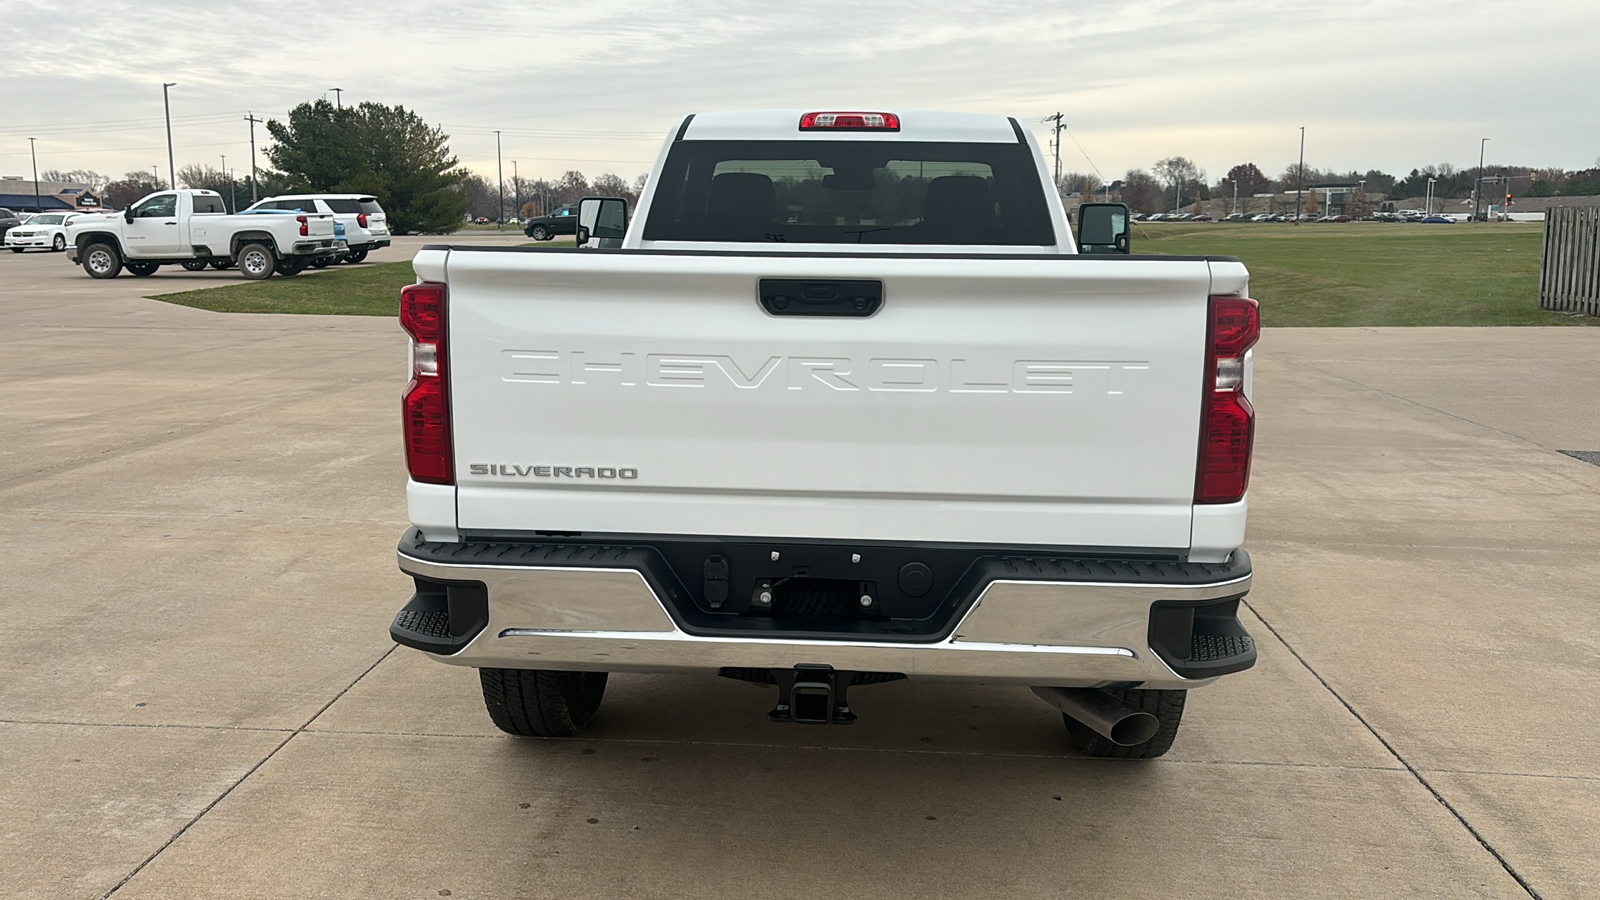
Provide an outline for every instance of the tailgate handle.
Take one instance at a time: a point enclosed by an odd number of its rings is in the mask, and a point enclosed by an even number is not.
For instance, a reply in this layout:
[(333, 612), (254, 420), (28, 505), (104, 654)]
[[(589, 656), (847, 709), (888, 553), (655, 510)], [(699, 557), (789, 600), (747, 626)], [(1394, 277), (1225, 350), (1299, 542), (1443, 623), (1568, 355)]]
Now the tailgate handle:
[(764, 309), (772, 315), (783, 316), (870, 317), (882, 306), (883, 282), (875, 280), (808, 279), (787, 279), (769, 278), (759, 280), (759, 300)]

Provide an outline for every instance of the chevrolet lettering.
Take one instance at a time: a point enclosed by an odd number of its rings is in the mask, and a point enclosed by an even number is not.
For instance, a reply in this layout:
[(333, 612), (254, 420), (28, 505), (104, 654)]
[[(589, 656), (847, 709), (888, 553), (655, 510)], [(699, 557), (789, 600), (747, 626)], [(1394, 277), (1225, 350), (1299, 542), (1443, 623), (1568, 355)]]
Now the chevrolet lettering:
[(991, 393), (1043, 393), (1123, 395), (1151, 368), (1147, 360), (1114, 360), (1016, 359), (989, 363), (961, 358), (876, 358), (861, 360), (832, 357), (745, 356), (743, 363), (731, 355), (622, 352), (608, 355), (579, 351), (537, 350), (502, 350), (502, 380), (510, 382), (631, 387), (730, 387), (749, 390), (767, 387), (794, 390), (828, 388), (835, 391)]
[[(902, 679), (1027, 687), (1063, 716), (1065, 745), (1092, 756), (1151, 760), (1173, 746), (1189, 691), (1253, 667), (1257, 650), (1238, 613), (1253, 579), (1244, 539), (1255, 416), (1251, 399), (1259, 318), (1245, 267), (1235, 258), (1130, 255), (1127, 207), (1104, 202), (1077, 205), (1075, 236), (1043, 153), (1019, 119), (966, 113), (797, 109), (686, 115), (667, 135), (635, 209), (616, 196), (580, 200), (570, 250), (431, 244), (417, 253), (399, 311), (413, 351), (402, 399), (409, 521), (397, 558), (415, 586), (390, 626), (393, 639), (444, 664), (477, 669), (486, 711), (499, 729), (516, 736), (576, 736), (598, 714), (609, 673), (675, 673), (746, 680), (770, 690), (769, 719), (780, 724), (848, 724), (908, 695), (872, 686)], [(678, 718), (714, 743), (720, 718), (684, 709)]]

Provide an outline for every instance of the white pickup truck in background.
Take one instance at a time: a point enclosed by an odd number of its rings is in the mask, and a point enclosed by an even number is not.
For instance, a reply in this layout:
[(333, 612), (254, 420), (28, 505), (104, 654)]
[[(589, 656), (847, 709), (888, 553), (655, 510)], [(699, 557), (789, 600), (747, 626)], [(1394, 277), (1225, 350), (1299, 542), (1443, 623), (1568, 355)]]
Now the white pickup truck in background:
[(597, 710), (609, 672), (704, 672), (777, 686), (776, 721), (851, 722), (848, 687), (907, 678), (1022, 684), (1062, 711), (1074, 744), (1091, 755), (1149, 759), (1172, 746), (1188, 690), (1254, 664), (1255, 647), (1236, 616), (1252, 575), (1243, 542), (1252, 435), (1250, 354), (1259, 326), (1244, 267), (1234, 258), (1129, 257), (1125, 207), (1085, 206), (1075, 243), (1040, 151), (1013, 118), (951, 113), (808, 112), (796, 110), (691, 115), (667, 138), (630, 226), (621, 200), (584, 200), (579, 240), (616, 250), (428, 246), (414, 258), (419, 282), (402, 292), (401, 322), (411, 337), (412, 374), (403, 399), (410, 529), (398, 555), (416, 590), (390, 627), (393, 638), (449, 664), (478, 667), (490, 717), (513, 735), (575, 735)]
[(335, 259), (346, 251), (336, 240), (334, 216), (314, 213), (288, 215), (228, 214), (220, 195), (212, 190), (186, 190), (156, 191), (117, 214), (79, 216), (67, 231), (69, 259), (82, 265), (91, 278), (114, 278), (124, 269), (137, 276), (148, 276), (167, 264), (178, 264), (191, 269), (237, 265), (242, 276), (255, 281), (277, 274), (295, 275), (319, 258)]

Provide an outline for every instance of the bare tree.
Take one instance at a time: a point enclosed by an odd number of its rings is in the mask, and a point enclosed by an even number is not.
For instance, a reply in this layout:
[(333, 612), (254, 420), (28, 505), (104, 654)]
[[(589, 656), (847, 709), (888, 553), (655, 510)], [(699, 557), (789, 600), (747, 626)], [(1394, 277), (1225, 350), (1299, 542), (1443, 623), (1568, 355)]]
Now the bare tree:
[(562, 204), (574, 204), (592, 192), (585, 176), (581, 171), (569, 170), (558, 179), (555, 185), (556, 201)]
[(1163, 192), (1160, 183), (1147, 172), (1141, 169), (1129, 170), (1123, 180), (1121, 191), (1122, 201), (1136, 212), (1150, 213), (1159, 211), (1164, 207)]
[(89, 169), (62, 170), (48, 169), (39, 174), (41, 182), (50, 182), (87, 185), (94, 192), (101, 192), (110, 181), (109, 177)]
[(108, 183), (102, 193), (102, 202), (105, 207), (116, 209), (125, 208), (148, 194), (167, 189), (168, 185), (156, 177), (141, 170), (127, 172), (122, 179)]
[(1173, 209), (1179, 209), (1182, 205), (1183, 190), (1191, 185), (1196, 185), (1204, 179), (1204, 172), (1190, 160), (1180, 155), (1159, 160), (1153, 167), (1154, 174), (1173, 196)]

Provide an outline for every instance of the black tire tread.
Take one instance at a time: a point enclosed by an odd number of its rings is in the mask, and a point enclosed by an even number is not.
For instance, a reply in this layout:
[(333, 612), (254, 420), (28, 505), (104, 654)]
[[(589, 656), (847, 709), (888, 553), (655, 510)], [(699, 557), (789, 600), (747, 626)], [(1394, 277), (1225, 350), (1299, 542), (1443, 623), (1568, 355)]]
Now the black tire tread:
[(1072, 742), (1080, 751), (1091, 757), (1122, 759), (1154, 759), (1170, 751), (1179, 729), (1188, 691), (1182, 690), (1106, 689), (1107, 693), (1117, 697), (1135, 709), (1155, 715), (1160, 723), (1158, 730), (1152, 738), (1142, 743), (1128, 746), (1117, 745), (1064, 713), (1063, 718)]
[(579, 735), (598, 707), (605, 688), (607, 673), (597, 673), (491, 668), (480, 668), (479, 675), (486, 709), (495, 725), (508, 734), (527, 737), (573, 737)]

